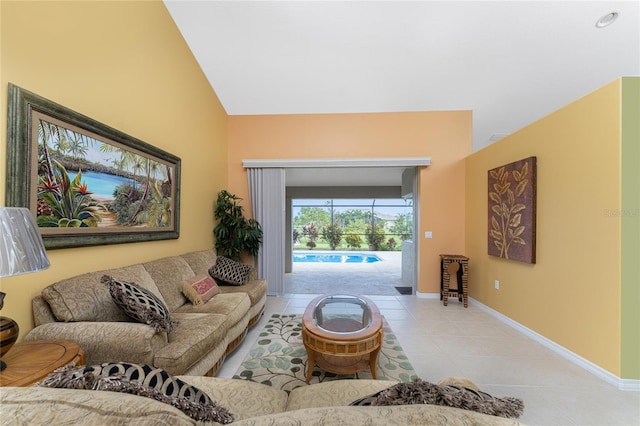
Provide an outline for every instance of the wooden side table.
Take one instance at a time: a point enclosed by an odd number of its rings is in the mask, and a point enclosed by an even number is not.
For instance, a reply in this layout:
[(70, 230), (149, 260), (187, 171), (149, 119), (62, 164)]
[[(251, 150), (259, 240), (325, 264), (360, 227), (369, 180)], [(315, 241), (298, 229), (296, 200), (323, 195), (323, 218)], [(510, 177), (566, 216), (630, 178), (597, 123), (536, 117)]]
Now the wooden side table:
[(65, 340), (39, 340), (35, 341), (16, 343), (7, 354), (3, 357), (3, 361), (7, 364), (6, 368), (0, 372), (0, 386), (29, 386), (42, 379), (55, 370), (69, 364), (84, 365), (84, 353), (77, 343)]

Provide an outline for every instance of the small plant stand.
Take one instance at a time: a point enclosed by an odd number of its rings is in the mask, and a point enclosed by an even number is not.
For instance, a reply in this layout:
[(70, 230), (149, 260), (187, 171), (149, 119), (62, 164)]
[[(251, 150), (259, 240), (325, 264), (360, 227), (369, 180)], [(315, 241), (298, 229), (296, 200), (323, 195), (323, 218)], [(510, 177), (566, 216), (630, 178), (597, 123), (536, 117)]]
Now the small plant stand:
[[(441, 254), (441, 289), (440, 298), (443, 302), (443, 306), (448, 306), (448, 297), (457, 297), (459, 301), (462, 301), (465, 308), (468, 308), (468, 264), (469, 258), (461, 255), (453, 255)], [(452, 277), (455, 277), (456, 287), (451, 289)]]

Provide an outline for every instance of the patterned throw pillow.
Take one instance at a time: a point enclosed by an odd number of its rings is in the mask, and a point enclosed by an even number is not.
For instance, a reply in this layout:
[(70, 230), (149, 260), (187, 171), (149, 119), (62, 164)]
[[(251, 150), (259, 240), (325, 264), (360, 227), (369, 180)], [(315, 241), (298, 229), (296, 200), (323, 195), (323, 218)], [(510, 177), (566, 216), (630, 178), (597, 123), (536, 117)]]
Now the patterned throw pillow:
[(183, 281), (181, 292), (191, 301), (193, 305), (199, 305), (207, 302), (221, 291), (220, 289), (211, 277), (207, 275), (199, 275), (201, 276), (196, 276), (187, 280)]
[(237, 286), (246, 284), (250, 272), (252, 268), (250, 265), (240, 263), (222, 256), (217, 256), (215, 265), (209, 270), (209, 274), (214, 278), (220, 280), (224, 284), (235, 285)]
[(71, 365), (58, 369), (35, 385), (45, 387), (122, 392), (147, 397), (174, 406), (190, 417), (198, 421), (212, 421), (224, 424), (232, 423), (235, 417), (225, 408), (220, 406), (215, 402), (203, 391), (173, 376), (164, 370), (145, 364), (115, 363), (105, 363), (100, 365), (82, 366)]
[(406, 405), (413, 404), (429, 404), (447, 406), (475, 411), (485, 414), (510, 418), (518, 418), (523, 414), (524, 404), (521, 399), (509, 397), (497, 398), (478, 390), (461, 386), (447, 385), (438, 385), (416, 378), (413, 382), (402, 382), (353, 402), (349, 405), (372, 406)]
[(111, 296), (114, 301), (128, 316), (137, 321), (150, 325), (157, 331), (164, 331), (168, 332), (176, 328), (177, 322), (171, 320), (168, 308), (165, 305), (158, 297), (151, 292), (133, 283), (116, 280), (105, 274), (101, 279), (102, 283), (108, 286)]

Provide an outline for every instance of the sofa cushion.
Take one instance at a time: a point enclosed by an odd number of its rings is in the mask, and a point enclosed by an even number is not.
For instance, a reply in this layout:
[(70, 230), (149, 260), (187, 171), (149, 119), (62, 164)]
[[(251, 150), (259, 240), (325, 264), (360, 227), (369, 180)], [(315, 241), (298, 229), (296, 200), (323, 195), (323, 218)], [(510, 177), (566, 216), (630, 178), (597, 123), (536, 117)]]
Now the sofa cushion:
[(122, 392), (151, 398), (176, 407), (195, 420), (204, 421), (214, 421), (224, 424), (230, 423), (234, 420), (233, 416), (226, 408), (219, 406), (204, 392), (196, 387), (187, 383), (159, 368), (144, 364), (120, 363), (105, 363), (97, 365), (83, 366), (70, 365), (57, 370), (36, 385), (41, 386), (59, 388)]
[(177, 376), (182, 380), (195, 386), (208, 394), (213, 400), (233, 413), (236, 421), (243, 419), (282, 412), (286, 410), (287, 400), (287, 392), (273, 387), (244, 380), (234, 380), (226, 378), (195, 376)]
[(251, 306), (253, 306), (260, 302), (266, 295), (267, 287), (266, 280), (260, 279), (253, 280), (249, 280), (245, 285), (241, 286), (220, 286), (220, 292), (225, 294), (230, 293), (246, 293), (249, 297), (251, 302)]
[[(248, 279), (246, 284), (242, 286), (224, 286), (220, 287), (220, 291), (224, 293), (237, 292), (245, 292), (249, 295), (251, 302), (251, 306), (254, 306), (262, 300), (266, 294), (267, 289), (266, 280), (257, 278), (257, 269), (253, 266), (248, 275)], [(217, 257), (213, 249), (203, 250), (186, 253), (180, 256), (189, 264), (195, 275), (208, 274), (211, 266), (215, 264)]]
[(173, 374), (183, 374), (215, 348), (221, 345), (226, 345), (225, 337), (227, 333), (225, 322), (227, 318), (225, 315), (205, 313), (182, 313), (174, 312), (171, 317), (180, 323), (179, 327), (168, 333), (168, 344), (156, 352), (153, 365), (164, 369)]
[(191, 303), (181, 291), (181, 285), (184, 280), (192, 278), (196, 275), (185, 260), (179, 256), (170, 256), (143, 264), (145, 269), (153, 279), (162, 294), (168, 308), (172, 312), (186, 303)]
[(207, 274), (211, 266), (215, 264), (217, 256), (212, 248), (206, 250), (194, 251), (180, 255), (187, 263), (196, 275)]
[(114, 279), (108, 275), (104, 275), (101, 280), (109, 289), (111, 295), (114, 301), (128, 316), (137, 321), (150, 325), (157, 331), (170, 331), (177, 327), (177, 323), (171, 319), (168, 309), (161, 300), (149, 291), (138, 286), (136, 284)]
[(208, 272), (214, 278), (221, 281), (221, 284), (238, 285), (245, 285), (248, 279), (249, 273), (252, 268), (250, 265), (244, 264), (222, 256), (218, 256), (215, 263)]
[[(215, 264), (217, 256), (213, 249), (206, 249), (208, 250), (194, 251), (180, 255), (189, 265), (196, 275), (207, 274), (211, 267)], [(257, 270), (255, 267), (251, 267), (248, 276), (248, 281), (258, 279)]]
[(175, 311), (175, 313), (210, 313), (221, 314), (225, 316), (224, 326), (229, 329), (241, 320), (249, 312), (250, 306), (250, 300), (247, 294), (239, 292), (237, 293), (221, 293), (204, 304), (198, 305), (186, 304)]
[(199, 305), (207, 302), (217, 294), (220, 292), (218, 285), (215, 282), (209, 275), (199, 275), (183, 281), (181, 291), (191, 301), (193, 305)]
[(398, 383), (386, 389), (354, 401), (349, 405), (381, 406), (420, 404), (432, 404), (465, 409), (496, 416), (511, 418), (517, 418), (522, 415), (524, 407), (523, 401), (517, 398), (508, 397), (504, 398), (497, 398), (481, 391), (461, 386), (449, 385), (439, 385), (418, 379), (411, 382)]
[(112, 299), (109, 290), (100, 281), (103, 275), (109, 275), (116, 279), (122, 279), (136, 282), (142, 287), (152, 292), (162, 300), (158, 289), (149, 275), (140, 264), (83, 274), (59, 281), (43, 289), (41, 294), (51, 309), (57, 320), (66, 322), (75, 321), (130, 321), (129, 317), (118, 307)]
[(388, 388), (398, 382), (394, 381), (367, 379), (345, 379), (314, 384), (310, 386), (301, 386), (294, 389), (290, 392), (287, 404), (287, 411), (303, 409), (313, 407), (328, 407), (347, 406), (355, 400)]
[(58, 320), (53, 313), (49, 305), (41, 295), (36, 295), (32, 300), (32, 307), (34, 322), (35, 327), (46, 323), (57, 322)]
[(115, 304), (107, 288), (95, 279), (95, 274), (85, 274), (80, 276), (67, 279), (44, 288), (41, 293), (42, 297), (46, 301), (57, 320), (64, 322), (95, 321), (130, 321), (129, 317)]

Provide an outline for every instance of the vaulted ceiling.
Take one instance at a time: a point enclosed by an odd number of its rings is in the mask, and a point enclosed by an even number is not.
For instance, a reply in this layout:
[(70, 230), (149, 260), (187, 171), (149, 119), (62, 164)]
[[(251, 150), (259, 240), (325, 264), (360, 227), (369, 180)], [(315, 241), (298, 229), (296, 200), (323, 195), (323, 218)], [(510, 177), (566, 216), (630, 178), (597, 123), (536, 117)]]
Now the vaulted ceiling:
[[(473, 149), (478, 150), (621, 76), (640, 75), (640, 1), (214, 1), (164, 0), (169, 11), (229, 115), (467, 110), (473, 111)], [(614, 11), (618, 18), (610, 25), (600, 28), (596, 21)]]

